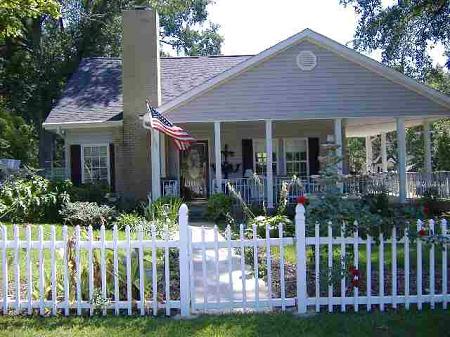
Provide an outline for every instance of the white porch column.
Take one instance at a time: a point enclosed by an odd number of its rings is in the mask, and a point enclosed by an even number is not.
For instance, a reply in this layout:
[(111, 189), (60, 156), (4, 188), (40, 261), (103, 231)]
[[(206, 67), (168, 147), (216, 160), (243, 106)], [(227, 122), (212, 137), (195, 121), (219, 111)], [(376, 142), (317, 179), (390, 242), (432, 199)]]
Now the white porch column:
[(372, 172), (373, 154), (372, 149), (372, 145), (371, 136), (366, 136), (365, 140), (366, 154), (366, 173), (368, 174)]
[(423, 125), (424, 133), (424, 168), (426, 173), (431, 174), (432, 172), (432, 165), (431, 144), (431, 126), (429, 121), (425, 120)]
[(387, 133), (383, 132), (381, 134), (381, 150), (382, 168), (383, 172), (387, 172), (388, 171), (387, 162), (387, 147), (386, 138), (386, 134)]
[(156, 129), (151, 129), (151, 160), (152, 182), (152, 187), (151, 189), (152, 193), (151, 198), (153, 202), (155, 200), (161, 196), (161, 184), (160, 180), (161, 176), (160, 151), (160, 140), (159, 131), (155, 130)]
[(274, 207), (273, 200), (273, 181), (272, 158), (273, 153), (272, 130), (272, 120), (265, 120), (266, 134), (266, 152), (267, 156), (266, 167), (266, 173), (267, 195), (267, 207), (270, 209)]
[[(343, 147), (342, 149), (343, 144), (342, 135), (342, 120), (343, 119), (339, 118), (334, 120), (334, 130), (335, 144), (339, 146), (336, 150), (336, 154), (339, 158), (344, 159), (342, 158), (343, 152)], [(340, 174), (342, 174), (343, 162), (341, 161), (338, 165), (338, 170)]]
[(215, 123), (214, 121), (214, 137), (215, 159), (215, 176), (216, 184), (215, 188), (217, 192), (218, 193), (222, 192), (221, 189), (222, 172), (221, 163), (222, 156), (221, 155), (221, 127), (220, 122), (216, 121)]
[(161, 158), (160, 162), (161, 168), (160, 166), (161, 173), (161, 177), (165, 178), (167, 176), (166, 165), (166, 149), (165, 134), (161, 133), (160, 134), (160, 158)]
[[(342, 175), (343, 171), (343, 149), (342, 128), (342, 118), (338, 118), (334, 120), (334, 132), (335, 144), (338, 146), (336, 150), (336, 156), (337, 156), (342, 160), (337, 164), (337, 168), (338, 174)], [(340, 191), (343, 192), (343, 184), (339, 181), (338, 186)]]
[(397, 118), (396, 121), (398, 152), (398, 165), (399, 187), (399, 201), (405, 204), (407, 195), (406, 176), (406, 136), (405, 123), (403, 118)]

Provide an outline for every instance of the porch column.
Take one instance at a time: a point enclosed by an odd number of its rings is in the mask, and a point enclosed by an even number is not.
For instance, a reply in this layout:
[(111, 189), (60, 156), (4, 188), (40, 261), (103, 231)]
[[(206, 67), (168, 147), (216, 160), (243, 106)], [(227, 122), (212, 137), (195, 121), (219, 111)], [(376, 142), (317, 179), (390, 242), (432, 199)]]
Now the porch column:
[[(342, 137), (342, 120), (343, 119), (339, 118), (334, 120), (334, 131), (335, 143), (338, 147), (336, 150), (336, 155), (340, 158), (342, 159), (342, 155), (343, 153), (342, 148), (343, 144)], [(342, 160), (338, 165), (338, 170), (341, 175), (342, 173)]]
[(160, 158), (161, 158), (160, 162), (161, 168), (160, 166), (161, 172), (161, 177), (165, 178), (167, 176), (166, 165), (166, 148), (165, 135), (162, 133), (160, 133)]
[(387, 172), (388, 171), (387, 162), (387, 147), (386, 138), (386, 134), (387, 133), (383, 132), (381, 134), (381, 152), (382, 166), (382, 170), (383, 172)]
[(221, 157), (221, 127), (220, 122), (216, 121), (215, 123), (214, 121), (214, 137), (215, 159), (215, 176), (216, 184), (215, 189), (217, 193), (221, 193), (221, 182), (222, 178)]
[(161, 176), (160, 153), (160, 136), (158, 131), (152, 128), (151, 130), (151, 161), (152, 181), (152, 185), (151, 192), (152, 190), (151, 200), (153, 201), (161, 196), (161, 184), (160, 180)]
[(399, 201), (405, 204), (407, 195), (406, 176), (406, 134), (404, 118), (397, 118), (396, 121), (398, 152), (398, 165), (399, 187)]
[[(335, 144), (337, 145), (336, 154), (341, 160), (337, 165), (337, 170), (339, 175), (342, 175), (343, 171), (343, 160), (342, 156), (343, 154), (343, 150), (342, 145), (343, 147), (342, 132), (342, 118), (338, 118), (334, 120), (334, 132)], [(343, 184), (339, 181), (338, 186), (340, 191), (343, 192)]]
[(431, 174), (432, 172), (432, 165), (431, 144), (431, 126), (429, 121), (425, 120), (423, 125), (424, 133), (424, 157), (425, 155), (424, 162), (424, 169), (427, 174)]
[(365, 140), (366, 154), (366, 173), (368, 174), (372, 172), (372, 166), (373, 158), (372, 145), (371, 136), (366, 136)]
[(267, 206), (270, 210), (274, 207), (273, 200), (273, 181), (272, 158), (273, 153), (272, 134), (272, 120), (265, 120), (266, 136), (266, 152), (267, 156), (266, 167), (266, 173), (267, 195)]

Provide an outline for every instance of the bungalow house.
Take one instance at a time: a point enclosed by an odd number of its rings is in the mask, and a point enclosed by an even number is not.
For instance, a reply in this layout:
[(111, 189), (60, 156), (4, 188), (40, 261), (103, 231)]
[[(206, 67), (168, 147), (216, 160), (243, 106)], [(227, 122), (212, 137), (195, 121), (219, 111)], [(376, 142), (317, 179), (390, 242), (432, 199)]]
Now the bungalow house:
[[(338, 154), (345, 157), (345, 137), (371, 137), (382, 134), (382, 168), (387, 168), (386, 147), (386, 132), (397, 130), (399, 198), (406, 199), (406, 151), (405, 128), (423, 124), (425, 132), (425, 170), (431, 173), (431, 162), (429, 122), (450, 115), (450, 98), (400, 73), (309, 29), (304, 30), (255, 55), (180, 57), (160, 57), (158, 14), (150, 9), (123, 10), (122, 58), (84, 58), (68, 83), (59, 101), (50, 113), (43, 126), (63, 137), (65, 144), (65, 173), (76, 184), (101, 180), (107, 182), (118, 193), (138, 198), (157, 197), (163, 194), (180, 193), (186, 199), (201, 199), (222, 188), (226, 180), (244, 186), (250, 175), (255, 172), (262, 177), (265, 186), (259, 193), (271, 208), (276, 201), (276, 191), (280, 181), (295, 174), (305, 180), (319, 172), (318, 156), (321, 143), (332, 140), (339, 145)], [(179, 152), (168, 137), (144, 127), (148, 118), (145, 103), (146, 99), (172, 122), (190, 132), (198, 141), (187, 152)]]

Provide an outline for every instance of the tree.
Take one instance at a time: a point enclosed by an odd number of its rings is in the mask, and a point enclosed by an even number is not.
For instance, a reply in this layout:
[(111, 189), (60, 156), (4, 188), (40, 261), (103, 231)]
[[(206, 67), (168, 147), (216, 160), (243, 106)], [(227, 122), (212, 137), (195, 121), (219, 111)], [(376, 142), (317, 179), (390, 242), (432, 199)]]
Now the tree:
[(13, 115), (0, 105), (0, 158), (8, 158), (21, 160), (24, 164), (31, 165), (36, 164), (35, 161), (37, 148), (34, 139), (34, 130), (32, 126), (25, 123), (21, 117)]
[(400, 0), (389, 6), (383, 6), (383, 0), (339, 0), (345, 6), (352, 5), (359, 17), (358, 25), (355, 34), (354, 47), (359, 50), (370, 51), (381, 49), (382, 53), (382, 62), (399, 70), (406, 74), (421, 80), (425, 79), (432, 66), (431, 59), (429, 53), (429, 47), (441, 42), (444, 47), (446, 54), (450, 56), (450, 0)]
[[(21, 116), (25, 122), (34, 126), (34, 138), (38, 137), (40, 142), (40, 165), (49, 160), (51, 145), (53, 136), (43, 130), (41, 125), (58, 98), (68, 77), (73, 73), (82, 58), (93, 56), (120, 56), (121, 48), (121, 10), (148, 3), (141, 0), (54, 0), (48, 1), (40, 0), (8, 1), (0, 3), (0, 19), (11, 16), (13, 20), (5, 20), (8, 30), (16, 33), (4, 33), (4, 39), (0, 39), (0, 93), (4, 100), (4, 106), (10, 114)], [(212, 0), (151, 0), (149, 4), (160, 12), (161, 43), (172, 48), (174, 52), (185, 55), (219, 54), (223, 39), (217, 32), (218, 26), (208, 22), (207, 6)]]
[(7, 39), (19, 39), (23, 37), (27, 24), (31, 21), (39, 18), (45, 15), (49, 15), (56, 18), (60, 16), (60, 4), (55, 0), (2, 0), (0, 3), (0, 20), (1, 24), (0, 29), (0, 42), (3, 42)]

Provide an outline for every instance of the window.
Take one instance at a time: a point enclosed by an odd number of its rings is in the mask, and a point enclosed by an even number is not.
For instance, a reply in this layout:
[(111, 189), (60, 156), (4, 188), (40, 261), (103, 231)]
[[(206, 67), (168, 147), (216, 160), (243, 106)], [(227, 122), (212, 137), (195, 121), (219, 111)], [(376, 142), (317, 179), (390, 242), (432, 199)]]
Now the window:
[[(254, 165), (254, 170), (256, 174), (261, 175), (266, 175), (267, 172), (266, 167), (267, 163), (266, 144), (265, 139), (253, 139)], [(272, 166), (273, 174), (277, 174), (278, 162), (278, 139), (272, 139)]]
[(295, 175), (300, 178), (305, 178), (309, 175), (308, 162), (308, 144), (307, 139), (301, 138), (293, 138), (289, 139), (285, 139), (284, 142), (286, 176), (291, 176)]
[(82, 145), (82, 182), (85, 183), (100, 182), (104, 182), (109, 184), (110, 180), (109, 145)]

